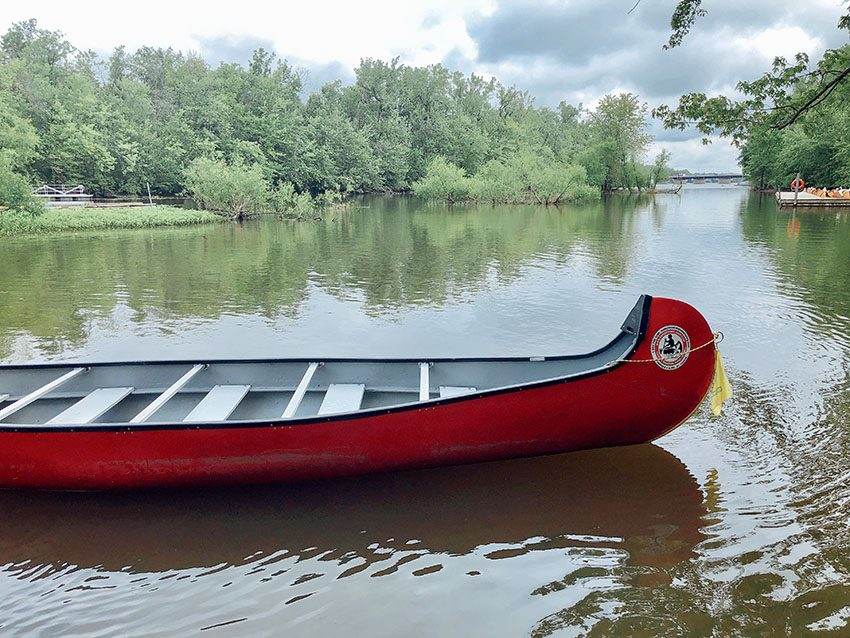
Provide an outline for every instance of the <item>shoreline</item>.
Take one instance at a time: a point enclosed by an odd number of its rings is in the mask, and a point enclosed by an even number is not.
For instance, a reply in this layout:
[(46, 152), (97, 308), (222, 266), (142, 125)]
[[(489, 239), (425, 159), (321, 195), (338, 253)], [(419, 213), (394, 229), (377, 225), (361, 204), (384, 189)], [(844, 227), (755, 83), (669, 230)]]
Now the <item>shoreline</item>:
[(185, 226), (228, 221), (226, 217), (209, 211), (178, 208), (174, 206), (156, 205), (155, 206), (115, 207), (62, 207), (50, 208), (38, 215), (31, 215), (13, 210), (0, 211), (0, 237), (35, 236), (66, 232), (98, 230), (132, 229)]

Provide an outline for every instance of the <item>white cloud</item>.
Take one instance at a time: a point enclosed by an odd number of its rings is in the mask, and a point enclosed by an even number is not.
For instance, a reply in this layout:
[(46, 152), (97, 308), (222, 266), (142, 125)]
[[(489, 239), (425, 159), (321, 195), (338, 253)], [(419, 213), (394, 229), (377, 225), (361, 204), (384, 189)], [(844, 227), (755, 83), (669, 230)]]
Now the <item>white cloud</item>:
[(817, 37), (811, 36), (802, 28), (798, 26), (783, 26), (764, 29), (755, 35), (735, 37), (734, 44), (744, 52), (755, 52), (764, 58), (771, 59), (778, 56), (792, 58), (798, 52), (805, 52), (811, 55), (823, 50), (823, 42)]
[(691, 139), (689, 140), (676, 140), (652, 143), (647, 156), (651, 159), (664, 147), (671, 153), (670, 166), (679, 169), (685, 168), (693, 172), (723, 172), (736, 169), (738, 150), (726, 141), (721, 139), (714, 139), (710, 145), (703, 145), (700, 139)]
[[(272, 41), (280, 53), (317, 61), (340, 61), (352, 67), (364, 56), (387, 58), (401, 54), (411, 63), (436, 63), (454, 47), (473, 55), (475, 47), (466, 32), (463, 17), (467, 12), (488, 8), (488, 0), (436, 0), (429, 2), (399, 2), (388, 0), (365, 2), (336, 2), (332, 0), (288, 1), (276, 3), (244, 0), (237, 3), (181, 2), (158, 0), (136, 3), (95, 0), (84, 2), (53, 2), (34, 0), (26, 3), (6, 2), (0, 5), (0, 26), (35, 16), (43, 27), (63, 31), (76, 46), (104, 51), (123, 43), (132, 49), (145, 45), (170, 46), (185, 50), (198, 48), (201, 40), (218, 37), (247, 37)], [(426, 18), (435, 15), (441, 18), (430, 28), (422, 28)]]

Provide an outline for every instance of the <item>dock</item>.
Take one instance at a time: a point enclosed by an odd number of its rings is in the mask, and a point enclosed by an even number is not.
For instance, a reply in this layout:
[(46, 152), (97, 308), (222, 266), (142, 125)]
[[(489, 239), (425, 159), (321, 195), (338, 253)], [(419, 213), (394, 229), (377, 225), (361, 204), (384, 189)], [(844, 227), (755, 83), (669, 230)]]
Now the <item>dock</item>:
[[(839, 207), (850, 208), (850, 199), (822, 197), (804, 191), (800, 191), (797, 195), (796, 207)], [(791, 191), (777, 191), (775, 194), (777, 202), (780, 207), (795, 207), (795, 193)]]
[(86, 206), (92, 201), (92, 195), (85, 192), (84, 186), (80, 185), (50, 184), (46, 184), (33, 190), (33, 195), (41, 200), (47, 207), (65, 207)]

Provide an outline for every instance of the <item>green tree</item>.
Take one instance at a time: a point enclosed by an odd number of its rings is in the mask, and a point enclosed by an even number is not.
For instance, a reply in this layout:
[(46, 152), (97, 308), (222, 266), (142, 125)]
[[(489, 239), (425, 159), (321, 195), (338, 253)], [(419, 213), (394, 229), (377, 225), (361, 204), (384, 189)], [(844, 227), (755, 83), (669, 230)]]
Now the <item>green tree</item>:
[(647, 131), (647, 107), (636, 95), (629, 93), (604, 96), (589, 117), (590, 141), (589, 150), (585, 158), (587, 172), (605, 193), (618, 188), (638, 187), (638, 170), (651, 138)]
[(31, 185), (23, 175), (14, 171), (9, 153), (0, 153), (0, 216), (5, 208), (35, 214), (43, 213), (43, 206), (33, 194)]
[[(78, 182), (97, 194), (140, 194), (149, 186), (154, 194), (175, 195), (184, 192), (186, 170), (198, 158), (215, 158), (230, 167), (241, 166), (259, 170), (270, 192), (306, 194), (305, 203), (322, 193), (404, 191), (427, 176), (428, 168), (436, 157), (476, 178), (483, 199), (504, 199), (517, 187), (516, 199), (532, 198), (536, 187), (542, 199), (557, 197), (559, 179), (575, 174), (574, 165), (583, 164), (589, 182), (607, 190), (641, 183), (640, 170), (642, 105), (632, 96), (610, 96), (591, 114), (579, 106), (537, 107), (528, 94), (490, 79), (454, 72), (440, 65), (413, 67), (398, 62), (364, 59), (355, 71), (354, 84), (330, 83), (304, 100), (302, 76), (272, 52), (258, 48), (247, 65), (222, 63), (213, 69), (196, 54), (146, 46), (131, 52), (119, 46), (101, 62), (93, 52), (76, 50), (60, 33), (41, 29), (34, 20), (13, 25), (0, 39), (0, 139), (15, 172), (34, 182)], [(493, 174), (512, 170), (515, 182), (506, 189), (494, 183)], [(620, 127), (612, 145), (601, 129), (612, 122)], [(521, 177), (524, 157), (539, 175)]]
[(671, 155), (666, 149), (662, 149), (656, 156), (650, 169), (649, 174), (649, 187), (654, 188), (659, 183), (667, 179), (670, 175), (669, 162)]

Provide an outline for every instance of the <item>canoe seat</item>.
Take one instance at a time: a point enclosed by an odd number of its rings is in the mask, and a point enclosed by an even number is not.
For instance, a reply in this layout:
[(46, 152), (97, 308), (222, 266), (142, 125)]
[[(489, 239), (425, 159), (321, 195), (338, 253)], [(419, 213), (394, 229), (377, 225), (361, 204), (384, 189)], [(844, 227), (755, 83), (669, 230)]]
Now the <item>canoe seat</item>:
[(47, 424), (81, 424), (90, 423), (104, 414), (121, 401), (133, 391), (134, 387), (116, 387), (114, 388), (98, 388), (53, 418), (49, 420)]
[(33, 391), (0, 410), (0, 421), (14, 414), (25, 407), (45, 396), (89, 369), (85, 367), (79, 367), (71, 370), (50, 382)]
[(208, 364), (196, 364), (181, 377), (159, 395), (140, 412), (130, 420), (130, 423), (141, 423), (146, 421), (162, 407), (176, 394), (197, 374), (202, 370), (206, 368)]
[(439, 386), (440, 398), (446, 398), (472, 393), (477, 391), (476, 387), (441, 386)]
[(333, 414), (358, 410), (361, 405), (365, 389), (365, 385), (361, 384), (330, 384), (318, 412), (319, 415)]
[(184, 419), (184, 422), (216, 422), (225, 421), (232, 413), (248, 392), (251, 385), (215, 385)]

